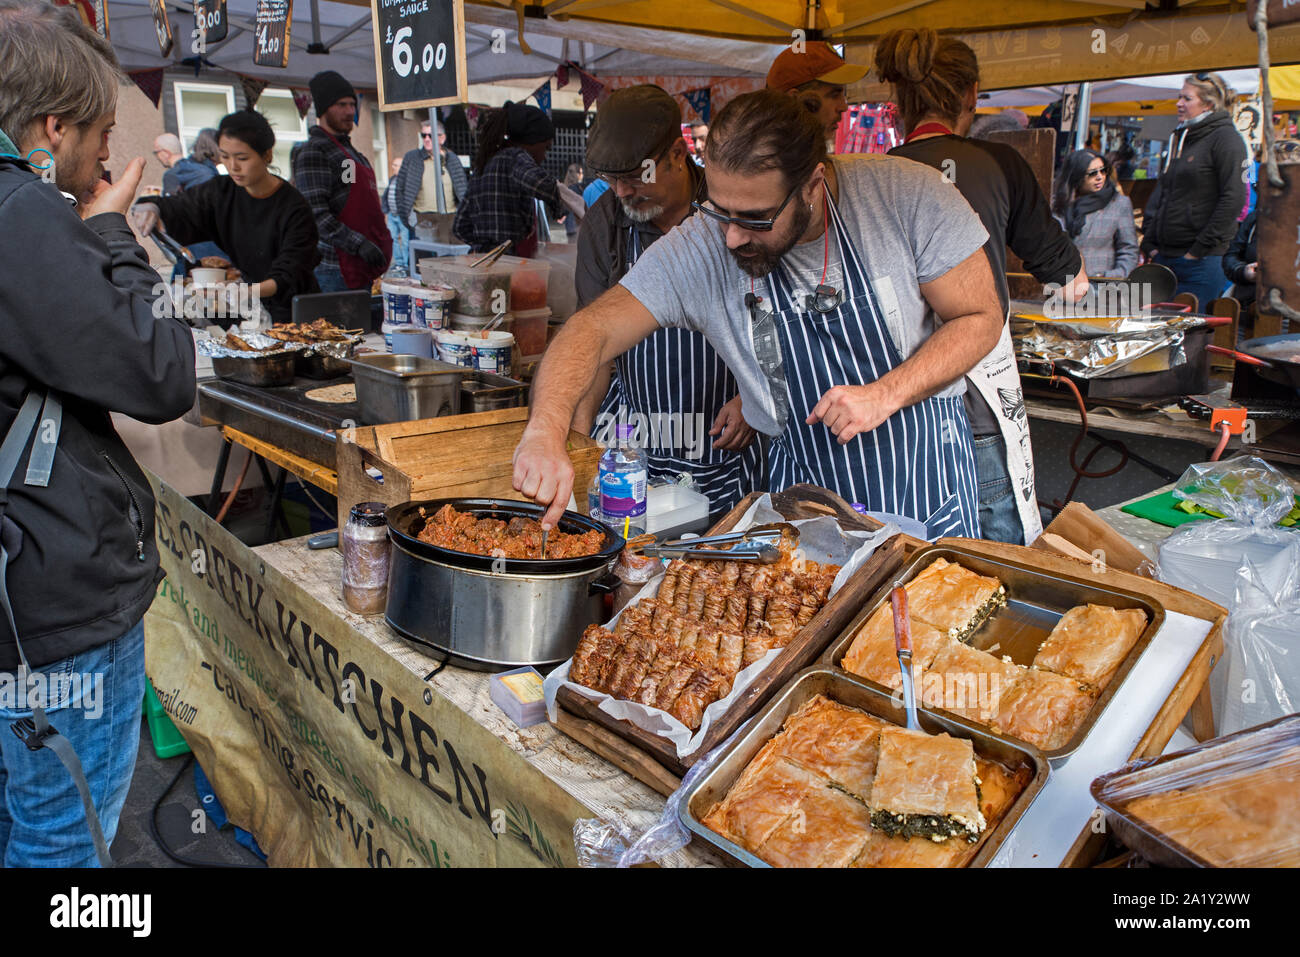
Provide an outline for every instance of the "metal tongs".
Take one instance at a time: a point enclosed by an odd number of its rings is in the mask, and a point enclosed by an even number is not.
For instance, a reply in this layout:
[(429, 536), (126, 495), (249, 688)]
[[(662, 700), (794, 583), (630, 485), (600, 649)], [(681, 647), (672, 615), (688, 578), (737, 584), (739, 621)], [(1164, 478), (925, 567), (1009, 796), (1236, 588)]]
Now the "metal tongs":
[(507, 240), (495, 247), (479, 259), (469, 264), (470, 269), (485, 265), (490, 265), (503, 255), (511, 244), (512, 240)]
[(907, 729), (915, 731), (922, 731), (917, 715), (912, 670), (912, 651), (907, 593), (900, 583), (896, 583), (890, 594), (893, 616), (895, 645), (902, 675), (904, 704), (906, 709)]
[[(754, 526), (742, 532), (706, 537), (674, 540), (650, 545), (636, 545), (634, 540), (629, 544), (648, 557), (672, 559), (680, 558), (753, 562), (763, 564), (772, 564), (780, 560), (781, 554), (779, 543), (786, 538), (797, 542), (799, 530), (787, 522)], [(710, 547), (719, 545), (731, 546), (724, 548)]]

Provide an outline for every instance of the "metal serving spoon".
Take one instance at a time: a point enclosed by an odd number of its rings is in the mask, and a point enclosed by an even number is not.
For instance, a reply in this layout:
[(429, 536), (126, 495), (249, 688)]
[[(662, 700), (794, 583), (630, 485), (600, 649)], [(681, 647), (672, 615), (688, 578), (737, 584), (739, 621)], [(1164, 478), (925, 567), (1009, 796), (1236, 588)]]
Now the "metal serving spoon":
[(922, 731), (917, 715), (912, 672), (912, 651), (907, 593), (900, 583), (896, 583), (890, 594), (890, 599), (893, 615), (895, 644), (902, 674), (904, 703), (907, 717), (907, 729), (917, 731)]

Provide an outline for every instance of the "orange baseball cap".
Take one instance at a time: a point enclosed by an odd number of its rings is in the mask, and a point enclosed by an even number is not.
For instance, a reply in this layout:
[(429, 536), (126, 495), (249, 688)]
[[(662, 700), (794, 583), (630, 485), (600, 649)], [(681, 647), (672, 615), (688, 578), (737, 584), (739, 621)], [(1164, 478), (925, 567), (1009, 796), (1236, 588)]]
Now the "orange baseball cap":
[(767, 74), (766, 88), (787, 93), (814, 80), (835, 86), (841, 86), (856, 82), (866, 76), (869, 67), (847, 62), (836, 53), (829, 43), (813, 42), (805, 45), (802, 52), (796, 52), (793, 48), (785, 50), (774, 61)]

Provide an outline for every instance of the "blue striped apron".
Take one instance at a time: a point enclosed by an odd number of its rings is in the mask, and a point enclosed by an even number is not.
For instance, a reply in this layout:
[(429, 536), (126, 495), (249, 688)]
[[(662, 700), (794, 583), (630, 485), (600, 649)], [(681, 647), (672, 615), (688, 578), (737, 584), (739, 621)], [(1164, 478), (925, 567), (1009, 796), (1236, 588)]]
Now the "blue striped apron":
[[(647, 452), (651, 480), (675, 481), (682, 471), (692, 474), (697, 489), (709, 499), (711, 517), (725, 512), (761, 484), (764, 475), (758, 438), (739, 453), (712, 449), (716, 437), (707, 434), (722, 407), (739, 392), (733, 374), (702, 334), (687, 329), (662, 328), (619, 357), (592, 434), (601, 438), (609, 421), (622, 422), (637, 412), (646, 417), (676, 415), (698, 450), (699, 458), (690, 458), (677, 430), (661, 427), (658, 436), (641, 433)], [(628, 226), (626, 269), (630, 269), (644, 249), (636, 226)]]
[(838, 309), (822, 315), (794, 301), (795, 288), (780, 264), (768, 277), (788, 399), (789, 414), (783, 431), (773, 441), (770, 453), (770, 487), (775, 491), (802, 482), (830, 489), (849, 501), (862, 503), (870, 510), (903, 515), (925, 523), (931, 539), (948, 535), (979, 537), (977, 482), (974, 462), (973, 441), (962, 397), (926, 399), (899, 411), (871, 432), (859, 434), (842, 446), (824, 423), (804, 424), (807, 416), (831, 386), (874, 382), (903, 361), (889, 333), (868, 276), (833, 202), (828, 205), (835, 244), (844, 253), (844, 301)]

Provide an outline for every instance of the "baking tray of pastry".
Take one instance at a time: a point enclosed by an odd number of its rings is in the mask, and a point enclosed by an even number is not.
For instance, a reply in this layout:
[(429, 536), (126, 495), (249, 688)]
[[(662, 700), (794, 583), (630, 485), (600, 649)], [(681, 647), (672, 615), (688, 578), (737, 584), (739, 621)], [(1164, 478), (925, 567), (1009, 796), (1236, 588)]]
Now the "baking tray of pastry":
[[(897, 577), (909, 591), (918, 700), (931, 710), (943, 710), (1039, 748), (1053, 762), (1065, 761), (1082, 743), (1164, 621), (1165, 609), (1156, 599), (1127, 590), (1041, 570), (964, 546), (936, 545), (918, 551)], [(870, 600), (820, 660), (823, 665), (838, 668), (891, 692), (902, 686), (893, 647), (892, 621), (887, 587)]]
[(1300, 715), (1292, 715), (1157, 758), (1132, 762), (1091, 782), (1091, 795), (1105, 811), (1108, 828), (1121, 842), (1154, 864), (1171, 867), (1300, 867)]
[[(814, 667), (802, 672), (725, 747), (710, 769), (688, 789), (681, 804), (680, 818), (686, 829), (747, 866), (986, 866), (1046, 783), (1051, 767), (1039, 751), (944, 714), (919, 710), (921, 728), (934, 743), (970, 740), (974, 752), (979, 790), (973, 794), (987, 825), (974, 844), (959, 836), (939, 840), (918, 834), (907, 838), (870, 823), (876, 816), (870, 800), (885, 760), (880, 735), (908, 736), (902, 703), (873, 686), (833, 669)], [(766, 784), (756, 784), (755, 774), (766, 776)], [(708, 819), (731, 837), (704, 823)]]

